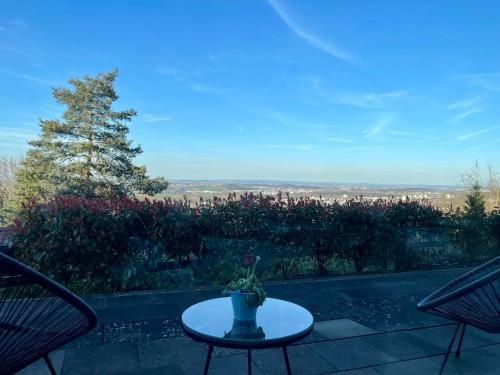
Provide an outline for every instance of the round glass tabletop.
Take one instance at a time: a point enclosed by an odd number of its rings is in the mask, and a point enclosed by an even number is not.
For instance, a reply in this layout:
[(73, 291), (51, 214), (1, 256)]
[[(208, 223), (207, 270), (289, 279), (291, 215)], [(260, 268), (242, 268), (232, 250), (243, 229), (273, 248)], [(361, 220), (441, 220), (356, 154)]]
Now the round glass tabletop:
[(282, 300), (267, 297), (264, 304), (258, 308), (256, 320), (252, 321), (239, 321), (234, 319), (233, 314), (231, 299), (227, 297), (207, 300), (193, 305), (184, 311), (182, 315), (182, 322), (185, 332), (196, 340), (219, 346), (238, 348), (248, 348), (279, 347), (301, 339), (309, 334), (313, 327), (313, 318), (310, 312), (304, 308), (296, 304)]

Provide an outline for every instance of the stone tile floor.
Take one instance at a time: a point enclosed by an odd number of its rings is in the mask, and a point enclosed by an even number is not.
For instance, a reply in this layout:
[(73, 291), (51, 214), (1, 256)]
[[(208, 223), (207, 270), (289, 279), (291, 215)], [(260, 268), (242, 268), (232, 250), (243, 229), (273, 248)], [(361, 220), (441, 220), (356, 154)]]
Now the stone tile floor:
[[(463, 273), (464, 269), (456, 269), (367, 276), (356, 276), (270, 283), (265, 286), (268, 296), (290, 300), (308, 308), (315, 316), (315, 328), (312, 335), (289, 348), (290, 363), (295, 374), (389, 375), (404, 374), (436, 374), (454, 327), (449, 322), (417, 311), (415, 307), (419, 300), (446, 282)], [(167, 292), (160, 291), (95, 297), (87, 299), (99, 316), (99, 325), (93, 332), (50, 355), (60, 375), (106, 374), (143, 375), (182, 375), (201, 374), (207, 350), (206, 346), (192, 341), (182, 334), (179, 317), (183, 310), (194, 303), (220, 295), (220, 289), (199, 289), (189, 291)], [(444, 374), (500, 374), (500, 335), (491, 335), (472, 328), (467, 330), (464, 342), (464, 349), (460, 358), (450, 357)], [(246, 352), (216, 348), (210, 369), (210, 374), (246, 374)], [(255, 350), (252, 356), (253, 374), (286, 374), (281, 350)], [(22, 375), (49, 374), (43, 362), (38, 362), (23, 371)]]

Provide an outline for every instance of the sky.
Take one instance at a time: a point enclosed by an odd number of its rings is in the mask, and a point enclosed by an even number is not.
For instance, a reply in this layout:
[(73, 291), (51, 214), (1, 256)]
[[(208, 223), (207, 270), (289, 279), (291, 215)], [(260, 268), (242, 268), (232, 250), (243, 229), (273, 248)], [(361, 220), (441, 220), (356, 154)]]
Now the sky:
[(116, 109), (135, 108), (139, 114), (130, 125), (130, 138), (144, 150), (137, 162), (146, 165), (151, 175), (173, 179), (252, 179), (413, 184), (458, 184), (462, 173), (477, 159), (484, 168), (489, 165), (498, 170), (500, 139), (500, 1), (351, 1), (249, 0), (109, 1), (0, 0), (0, 156), (21, 156), (28, 148), (26, 141), (37, 137), (39, 119), (59, 119), (64, 109), (52, 99), (52, 87), (66, 86), (69, 78), (118, 69)]

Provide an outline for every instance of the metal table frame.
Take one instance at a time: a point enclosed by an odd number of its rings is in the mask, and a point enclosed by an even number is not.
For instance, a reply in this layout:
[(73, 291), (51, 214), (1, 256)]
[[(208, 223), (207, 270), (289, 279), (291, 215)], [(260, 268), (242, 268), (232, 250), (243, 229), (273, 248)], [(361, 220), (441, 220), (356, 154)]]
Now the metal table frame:
[(183, 329), (186, 335), (195, 341), (207, 344), (208, 346), (208, 351), (205, 363), (203, 375), (207, 375), (209, 369), (214, 346), (232, 349), (242, 349), (247, 350), (247, 361), (248, 375), (252, 375), (251, 351), (255, 350), (273, 348), (281, 348), (283, 352), (287, 373), (288, 375), (292, 374), (287, 348), (291, 344), (301, 340), (310, 334), (313, 329), (313, 324), (305, 330), (296, 334), (277, 339), (265, 340), (249, 340), (246, 342), (242, 341), (238, 342), (210, 336), (204, 335), (196, 331), (192, 330), (182, 322)]

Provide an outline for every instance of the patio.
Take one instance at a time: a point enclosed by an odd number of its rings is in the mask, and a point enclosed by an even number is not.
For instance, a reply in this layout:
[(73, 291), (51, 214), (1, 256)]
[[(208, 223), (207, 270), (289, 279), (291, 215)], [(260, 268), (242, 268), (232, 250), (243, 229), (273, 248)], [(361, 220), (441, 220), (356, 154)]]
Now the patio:
[[(454, 326), (444, 320), (416, 311), (415, 306), (420, 299), (449, 280), (463, 273), (464, 269), (452, 269), (366, 276), (356, 276), (275, 283), (267, 283), (265, 287), (269, 296), (289, 300), (308, 308), (315, 317), (315, 328), (312, 334), (301, 342), (289, 348), (291, 366), (295, 374), (348, 374), (352, 375), (399, 374), (436, 374)], [(183, 336), (178, 316), (191, 304), (220, 295), (218, 288), (172, 292), (150, 292), (94, 297), (88, 300), (99, 316), (99, 325), (91, 334), (50, 355), (60, 374), (136, 374), (153, 375), (157, 374), (188, 375), (202, 373), (207, 347)], [(497, 374), (497, 363), (500, 357), (500, 338), (471, 328), (465, 336), (463, 355), (458, 361), (451, 356), (444, 374)], [(246, 352), (215, 348), (210, 374), (246, 374)], [(281, 350), (268, 349), (253, 352), (253, 374), (285, 374)], [(44, 364), (40, 361), (20, 373), (24, 374), (49, 374)]]

